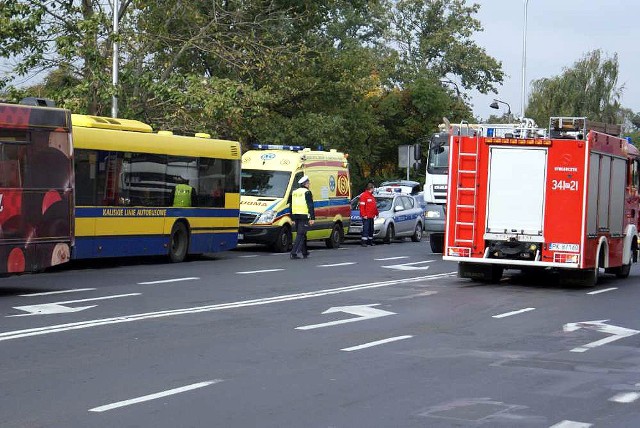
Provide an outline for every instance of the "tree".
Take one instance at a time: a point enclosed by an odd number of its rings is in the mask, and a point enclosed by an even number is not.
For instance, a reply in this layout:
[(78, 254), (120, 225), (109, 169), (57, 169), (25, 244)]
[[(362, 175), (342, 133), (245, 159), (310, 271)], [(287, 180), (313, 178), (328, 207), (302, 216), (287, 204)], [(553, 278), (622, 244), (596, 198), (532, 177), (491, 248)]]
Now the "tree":
[(587, 54), (570, 68), (565, 68), (561, 75), (555, 77), (539, 79), (532, 83), (533, 89), (529, 97), (526, 113), (526, 117), (531, 117), (538, 123), (547, 123), (550, 116), (585, 116), (592, 120), (610, 123), (622, 123), (620, 99), (623, 87), (618, 85), (618, 61), (616, 53), (610, 58), (605, 58), (600, 50), (595, 50)]

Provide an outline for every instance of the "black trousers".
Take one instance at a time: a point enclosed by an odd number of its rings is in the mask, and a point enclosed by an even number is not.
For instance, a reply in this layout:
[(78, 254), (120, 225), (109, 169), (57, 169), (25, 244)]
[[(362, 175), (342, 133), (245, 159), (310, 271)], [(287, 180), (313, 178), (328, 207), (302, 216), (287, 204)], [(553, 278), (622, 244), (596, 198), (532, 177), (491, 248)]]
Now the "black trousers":
[(361, 238), (363, 243), (366, 243), (373, 242), (374, 226), (374, 219), (372, 218), (362, 219), (363, 225)]
[(310, 226), (309, 225), (308, 219), (295, 219), (295, 230), (297, 235), (292, 248), (291, 254), (294, 255), (301, 253), (304, 255), (308, 254), (307, 243), (307, 232)]

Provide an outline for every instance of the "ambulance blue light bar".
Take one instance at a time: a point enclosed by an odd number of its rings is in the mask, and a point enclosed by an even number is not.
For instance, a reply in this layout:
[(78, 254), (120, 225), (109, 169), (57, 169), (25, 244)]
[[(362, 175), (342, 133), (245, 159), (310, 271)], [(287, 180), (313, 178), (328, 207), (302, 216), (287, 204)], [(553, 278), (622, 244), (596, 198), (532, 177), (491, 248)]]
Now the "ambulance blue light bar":
[(253, 147), (254, 149), (265, 150), (281, 150), (300, 151), (304, 149), (304, 147), (300, 146), (287, 145), (283, 145), (261, 144), (254, 144)]

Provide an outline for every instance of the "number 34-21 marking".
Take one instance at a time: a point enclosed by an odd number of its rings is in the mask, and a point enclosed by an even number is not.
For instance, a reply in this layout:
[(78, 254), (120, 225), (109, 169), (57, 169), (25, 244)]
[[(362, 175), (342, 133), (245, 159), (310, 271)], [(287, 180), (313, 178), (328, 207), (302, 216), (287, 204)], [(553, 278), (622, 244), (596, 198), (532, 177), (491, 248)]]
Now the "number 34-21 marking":
[(578, 191), (578, 181), (576, 180), (566, 181), (568, 180), (552, 180), (552, 185), (551, 189), (554, 190), (561, 190)]

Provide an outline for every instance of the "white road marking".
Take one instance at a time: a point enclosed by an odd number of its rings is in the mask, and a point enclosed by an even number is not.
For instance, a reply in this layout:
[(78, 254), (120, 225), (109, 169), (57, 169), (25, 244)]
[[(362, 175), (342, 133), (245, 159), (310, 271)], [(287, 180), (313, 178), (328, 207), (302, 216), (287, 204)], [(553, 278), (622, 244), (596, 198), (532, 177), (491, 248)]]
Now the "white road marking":
[(343, 351), (349, 352), (363, 349), (388, 343), (406, 339), (414, 337), (411, 335), (404, 335), (376, 341), (367, 343), (360, 345), (355, 346), (341, 349)]
[(553, 425), (548, 428), (588, 428), (592, 426), (592, 424), (588, 423), (577, 422), (573, 421), (565, 420), (561, 422)]
[(136, 296), (141, 295), (141, 293), (128, 293), (130, 294), (115, 295), (92, 298), (57, 302), (34, 305), (17, 306), (12, 308), (28, 312), (27, 314), (11, 315), (5, 317), (20, 317), (36, 315), (42, 315), (64, 313), (70, 313), (77, 312), (95, 307), (96, 305), (85, 306), (81, 307), (69, 307), (64, 305), (68, 304), (101, 300), (105, 300), (123, 297)]
[(186, 277), (184, 278), (179, 278), (164, 280), (163, 280), (144, 282), (136, 283), (139, 285), (147, 285), (158, 284), (167, 283), (178, 282), (194, 280), (198, 280), (201, 278), (197, 277)]
[(434, 262), (436, 260), (426, 260), (422, 261), (401, 264), (380, 266), (383, 268), (401, 270), (425, 270), (429, 269), (429, 266), (414, 266), (417, 265)]
[(437, 294), (439, 293), (436, 291), (426, 291), (420, 293), (403, 296), (401, 296), (388, 299), (391, 300), (399, 300), (415, 298), (420, 297), (424, 297)]
[(239, 256), (239, 258), (254, 258), (259, 256), (257, 255), (243, 255)]
[(69, 293), (75, 292), (92, 291), (96, 290), (96, 288), (83, 288), (79, 289), (63, 290), (58, 291), (44, 292), (26, 294), (18, 295), (21, 297), (44, 296), (49, 295), (51, 295)]
[(247, 274), (264, 273), (273, 272), (282, 271), (285, 269), (268, 269), (264, 270), (246, 271), (241, 271), (235, 273), (237, 274)]
[(354, 262), (342, 262), (344, 263), (328, 264), (322, 265), (318, 265), (318, 267), (334, 267), (352, 265), (357, 264)]
[(603, 289), (586, 293), (586, 294), (590, 295), (594, 295), (607, 292), (609, 291), (613, 291), (618, 289), (617, 287), (613, 287), (611, 288)]
[(373, 260), (380, 261), (394, 260), (401, 259), (406, 259), (410, 257), (408, 256), (398, 256), (394, 257), (378, 258), (376, 258)]
[(351, 306), (333, 307), (321, 313), (326, 314), (340, 312), (344, 312), (358, 316), (355, 318), (351, 318), (311, 325), (296, 327), (299, 330), (308, 330), (343, 324), (353, 322), (366, 320), (390, 315), (394, 315), (397, 313), (375, 308), (372, 306), (379, 306), (379, 304), (372, 304), (368, 305), (361, 305)]
[(563, 332), (570, 332), (578, 330), (582, 328), (593, 330), (611, 335), (609, 337), (589, 343), (581, 347), (579, 347), (569, 350), (572, 352), (577, 352), (581, 353), (593, 348), (604, 345), (611, 342), (640, 333), (640, 331), (612, 325), (606, 324), (606, 320), (596, 320), (590, 321), (564, 324), (563, 328)]
[(196, 389), (222, 382), (224, 380), (216, 379), (215, 380), (197, 383), (173, 389), (135, 398), (101, 406), (89, 409), (90, 412), (102, 412), (131, 405), (169, 396)]
[(631, 403), (639, 399), (640, 397), (640, 393), (636, 392), (627, 392), (625, 393), (621, 393), (617, 394), (609, 399), (609, 401), (620, 403)]
[(534, 308), (525, 308), (523, 309), (514, 311), (501, 314), (492, 316), (494, 318), (502, 318), (527, 312), (534, 310), (536, 309)]
[(300, 300), (338, 294), (391, 286), (399, 284), (414, 283), (455, 276), (457, 272), (446, 273), (387, 281), (362, 284), (295, 294), (275, 296), (274, 297), (203, 306), (144, 313), (108, 318), (90, 320), (72, 323), (60, 324), (21, 330), (9, 331), (0, 333), (0, 341), (4, 341), (27, 337), (51, 334), (73, 330), (86, 329), (101, 326), (140, 321), (150, 319), (163, 318), (175, 316), (254, 306), (283, 302)]

